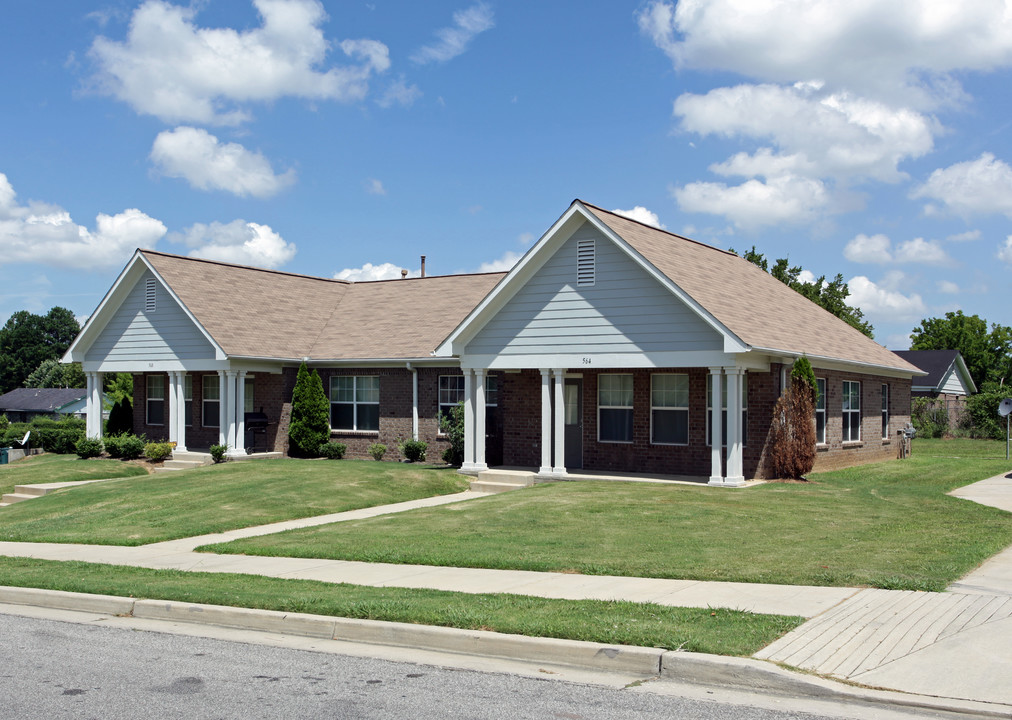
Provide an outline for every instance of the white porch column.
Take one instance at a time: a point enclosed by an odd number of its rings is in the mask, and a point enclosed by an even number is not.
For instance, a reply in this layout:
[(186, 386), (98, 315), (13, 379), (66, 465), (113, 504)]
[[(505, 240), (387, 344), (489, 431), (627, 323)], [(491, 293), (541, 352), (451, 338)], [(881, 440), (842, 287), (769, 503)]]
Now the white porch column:
[(217, 371), (219, 379), (219, 445), (228, 446), (229, 439), (228, 438), (228, 385), (226, 371), (221, 370)]
[[(100, 432), (97, 428), (101, 428), (101, 406), (96, 412), (95, 397), (96, 377), (98, 373), (88, 372), (86, 375), (86, 436), (91, 439), (95, 439), (100, 438)], [(96, 425), (96, 417), (100, 419)]]
[(475, 471), (475, 399), (474, 394), (473, 371), (469, 369), (463, 369), (465, 403), (464, 407), (465, 435), (464, 460), (461, 467), (461, 471), (470, 472)]
[(541, 466), (538, 471), (538, 475), (547, 476), (552, 472), (551, 460), (552, 428), (550, 370), (546, 369), (541, 369), (541, 445)]
[(176, 385), (176, 405), (178, 413), (178, 417), (174, 416), (173, 423), (176, 428), (177, 441), (176, 450), (182, 452), (187, 452), (186, 441), (186, 422), (185, 413), (186, 405), (185, 390), (186, 372), (179, 371)]
[(419, 411), (418, 388), (418, 373), (417, 368), (412, 367), (411, 363), (407, 363), (407, 368), (412, 372), (412, 439), (416, 441), (419, 439)]
[(553, 476), (563, 476), (567, 474), (565, 466), (565, 410), (564, 389), (565, 369), (554, 369), (553, 373), (554, 383), (554, 419), (555, 441), (554, 465), (552, 471)]
[(244, 370), (238, 372), (236, 383), (235, 420), (235, 455), (245, 455), (245, 377), (248, 372)]
[(228, 455), (239, 455), (243, 453), (242, 448), (237, 445), (236, 430), (236, 419), (237, 379), (238, 372), (233, 370), (226, 370), (227, 399), (223, 397), (226, 407), (226, 414), (225, 443), (228, 447)]
[(165, 421), (168, 428), (168, 442), (178, 444), (178, 422), (177, 417), (179, 409), (177, 387), (178, 389), (178, 373), (175, 371), (168, 371), (168, 416)]
[(722, 433), (722, 367), (710, 367), (711, 397), (711, 414), (709, 419), (711, 430), (710, 436), (711, 442), (711, 474), (708, 484), (715, 485), (724, 485), (722, 462), (722, 446), (723, 442)]
[(727, 428), (728, 433), (727, 444), (727, 471), (724, 484), (732, 486), (741, 486), (745, 484), (743, 473), (742, 421), (742, 402), (743, 370), (739, 368), (727, 368), (727, 413), (728, 417)]
[(475, 445), (475, 470), (480, 472), (488, 469), (486, 462), (486, 410), (485, 387), (485, 369), (476, 369), (475, 374), (475, 382), (474, 386), (475, 392), (475, 435), (474, 439)]

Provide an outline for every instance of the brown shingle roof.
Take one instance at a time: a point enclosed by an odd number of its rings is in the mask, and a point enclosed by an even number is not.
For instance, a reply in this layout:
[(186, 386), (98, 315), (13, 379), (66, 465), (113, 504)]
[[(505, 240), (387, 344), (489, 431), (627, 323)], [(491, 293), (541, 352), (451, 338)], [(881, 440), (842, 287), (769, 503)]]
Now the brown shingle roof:
[(480, 300), (493, 288), (505, 273), (431, 277), (419, 279), (356, 283), (286, 273), (143, 250), (142, 255), (168, 284), (188, 310), (229, 356), (276, 358), (359, 359), (426, 358)]
[(736, 255), (629, 219), (579, 201), (601, 221), (690, 296), (742, 341), (756, 349), (767, 349), (797, 355), (804, 353), (810, 356), (917, 372), (917, 368), (830, 313), (807, 299), (752, 263)]

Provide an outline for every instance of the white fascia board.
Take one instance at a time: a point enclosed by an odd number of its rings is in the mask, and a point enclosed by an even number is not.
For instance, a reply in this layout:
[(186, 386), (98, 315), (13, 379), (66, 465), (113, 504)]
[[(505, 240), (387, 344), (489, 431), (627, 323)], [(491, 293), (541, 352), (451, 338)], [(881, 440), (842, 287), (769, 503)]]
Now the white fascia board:
[(567, 210), (520, 259), (509, 272), (461, 322), (434, 351), (435, 356), (462, 355), (465, 346), (526, 283), (551, 255), (545, 249), (548, 245), (560, 245), (572, 235), (588, 214), (581, 204), (574, 202)]
[(959, 370), (964, 385), (967, 391), (967, 394), (972, 394), (977, 392), (977, 388), (961, 354), (957, 352), (955, 360), (956, 365)]
[(854, 361), (847, 361), (836, 358), (795, 352), (781, 349), (759, 348), (753, 348), (754, 351), (783, 356), (782, 360), (786, 360), (790, 362), (804, 355), (808, 358), (814, 368), (901, 378), (910, 378), (927, 375), (925, 371), (919, 370), (910, 371), (898, 368)]
[(497, 370), (546, 368), (585, 369), (643, 368), (722, 367), (741, 366), (737, 356), (719, 351), (674, 351), (649, 353), (597, 353), (581, 354), (575, 353), (553, 354), (495, 355), (469, 355), (461, 360), (461, 369), (490, 369)]
[(220, 370), (234, 369), (228, 360), (206, 359), (181, 360), (177, 359), (169, 360), (137, 361), (83, 361), (82, 366), (82, 371), (87, 372), (116, 373), (121, 372), (136, 374), (148, 372), (210, 372)]
[[(345, 359), (309, 358), (305, 361), (309, 367), (364, 367), (389, 368), (403, 368), (408, 364), (418, 367), (459, 367), (460, 359), (454, 356), (430, 357), (420, 358), (367, 358)], [(288, 359), (283, 362), (300, 364), (303, 359)]]
[(575, 202), (581, 209), (584, 216), (593, 226), (608, 238), (657, 281), (724, 338), (724, 353), (739, 353), (748, 352), (751, 348), (686, 292), (676, 283), (658, 269), (581, 203)]

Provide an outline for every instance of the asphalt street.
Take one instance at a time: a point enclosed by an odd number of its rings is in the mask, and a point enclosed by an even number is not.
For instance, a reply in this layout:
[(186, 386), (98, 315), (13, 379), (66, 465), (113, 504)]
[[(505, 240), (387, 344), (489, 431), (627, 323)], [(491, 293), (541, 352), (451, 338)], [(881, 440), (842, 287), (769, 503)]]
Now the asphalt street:
[[(450, 667), (385, 660), (194, 636), (0, 614), (0, 633), (4, 647), (0, 675), (5, 690), (2, 715), (6, 718), (189, 718), (409, 718), (420, 720), (451, 718), (562, 718), (570, 720), (617, 718), (692, 718), (702, 720), (783, 720), (789, 718), (871, 717), (880, 718), (935, 717), (939, 715), (825, 705), (815, 714), (796, 707), (807, 702), (726, 694), (717, 689), (680, 689), (674, 684), (648, 681), (625, 688), (559, 681), (548, 672), (541, 678), (502, 672), (478, 672)], [(783, 711), (768, 706), (777, 702), (796, 709)]]

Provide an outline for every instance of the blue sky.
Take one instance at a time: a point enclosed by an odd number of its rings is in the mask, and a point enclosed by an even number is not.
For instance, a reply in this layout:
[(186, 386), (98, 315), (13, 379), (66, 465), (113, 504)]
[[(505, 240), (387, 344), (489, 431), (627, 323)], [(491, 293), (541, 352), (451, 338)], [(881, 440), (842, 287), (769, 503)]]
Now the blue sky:
[(513, 2), (242, 0), (194, 2), (48, 0), (42, 3), (6, 3), (0, 18), (0, 322), (16, 311), (65, 306), (82, 318), (92, 312), (136, 246), (315, 275), (367, 279), (416, 272), (423, 253), (430, 275), (507, 268), (577, 197), (723, 248), (757, 248), (771, 258), (786, 256), (815, 276), (842, 273), (882, 344), (902, 350), (918, 321), (956, 309), (1012, 325), (1012, 106), (1012, 14), (1003, 2), (756, 0)]

